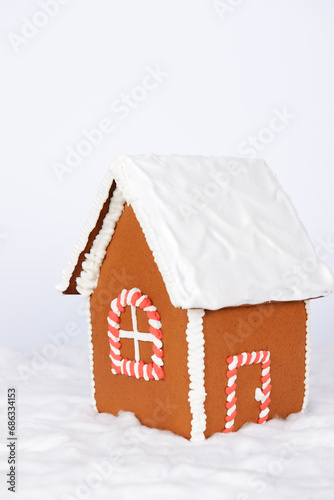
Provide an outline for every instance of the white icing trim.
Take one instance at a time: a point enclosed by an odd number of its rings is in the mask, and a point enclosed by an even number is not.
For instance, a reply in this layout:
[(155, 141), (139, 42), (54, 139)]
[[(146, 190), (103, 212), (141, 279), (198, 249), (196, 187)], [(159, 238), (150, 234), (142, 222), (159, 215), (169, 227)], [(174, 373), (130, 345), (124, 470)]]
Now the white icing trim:
[(119, 188), (116, 187), (110, 202), (109, 210), (104, 219), (102, 227), (100, 231), (94, 240), (89, 253), (85, 254), (86, 258), (82, 265), (82, 270), (80, 275), (77, 279), (77, 291), (83, 296), (89, 296), (96, 289), (102, 263), (106, 254), (107, 248), (111, 240), (115, 230), (116, 225), (123, 211), (125, 201)]
[(204, 404), (206, 396), (204, 381), (204, 346), (203, 319), (205, 312), (203, 309), (187, 309), (188, 317), (188, 323), (186, 331), (186, 339), (188, 343), (188, 370), (190, 381), (190, 387), (188, 400), (190, 404), (190, 410), (192, 415), (191, 426), (191, 441), (200, 441), (205, 439), (204, 433), (206, 428), (206, 417)]
[(94, 362), (93, 353), (94, 349), (92, 339), (92, 326), (91, 322), (90, 303), (90, 298), (89, 296), (86, 300), (86, 313), (88, 328), (88, 335), (89, 341), (88, 345), (89, 351), (89, 355), (91, 371), (91, 384), (92, 390), (93, 406), (97, 412), (98, 410), (96, 405), (95, 390), (94, 369)]
[(304, 392), (304, 396), (302, 408), (303, 413), (308, 403), (309, 395), (309, 389), (310, 367), (311, 345), (311, 331), (310, 324), (311, 320), (310, 307), (309, 300), (305, 300), (305, 308), (307, 317), (306, 322), (306, 333), (305, 356), (305, 369)]
[(97, 196), (91, 207), (89, 217), (80, 234), (79, 240), (72, 250), (69, 261), (65, 269), (63, 270), (61, 282), (56, 286), (56, 290), (63, 292), (68, 288), (71, 276), (72, 276), (80, 254), (84, 250), (91, 232), (95, 227), (103, 206), (108, 197), (109, 192), (114, 179), (112, 174), (109, 170), (104, 177), (99, 187)]

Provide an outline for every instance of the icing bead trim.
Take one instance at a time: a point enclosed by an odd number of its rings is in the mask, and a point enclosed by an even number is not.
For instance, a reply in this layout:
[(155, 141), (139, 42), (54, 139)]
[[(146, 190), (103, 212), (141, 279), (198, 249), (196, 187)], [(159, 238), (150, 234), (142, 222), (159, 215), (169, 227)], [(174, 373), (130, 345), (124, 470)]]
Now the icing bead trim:
[(237, 367), (253, 364), (261, 363), (262, 373), (261, 379), (262, 387), (257, 389), (255, 395), (256, 400), (261, 401), (258, 423), (263, 425), (268, 419), (271, 387), (270, 368), (271, 361), (269, 351), (264, 350), (262, 351), (244, 352), (240, 354), (228, 357), (226, 361), (228, 365), (227, 375), (228, 381), (225, 391), (227, 395), (226, 407), (227, 411), (224, 433), (228, 433), (233, 430), (235, 418), (237, 413), (237, 408), (236, 404), (237, 400), (236, 393)]
[(201, 441), (205, 439), (204, 433), (206, 429), (206, 417), (204, 404), (206, 396), (204, 381), (204, 348), (203, 319), (205, 312), (203, 309), (190, 309), (187, 311), (188, 317), (188, 323), (186, 331), (186, 339), (188, 343), (188, 370), (190, 381), (190, 389), (188, 395), (188, 400), (190, 404), (190, 409), (192, 417), (191, 424), (191, 441)]
[(86, 300), (86, 312), (88, 327), (88, 331), (89, 345), (88, 343), (89, 351), (89, 356), (91, 371), (91, 383), (92, 391), (93, 405), (96, 411), (98, 411), (96, 404), (95, 391), (94, 368), (94, 359), (93, 357), (94, 351), (92, 339), (92, 326), (91, 322), (90, 303), (90, 298), (89, 296)]
[(304, 392), (304, 396), (302, 408), (303, 413), (308, 403), (309, 395), (309, 388), (310, 368), (311, 346), (311, 331), (310, 324), (311, 320), (310, 305), (308, 299), (305, 303), (306, 315), (307, 315), (306, 324), (306, 333), (305, 356), (305, 369)]
[[(119, 374), (136, 377), (137, 379), (142, 378), (147, 381), (150, 380), (161, 380), (165, 378), (163, 367), (163, 348), (160, 315), (155, 307), (147, 295), (143, 295), (137, 287), (130, 290), (124, 289), (111, 303), (111, 309), (107, 318), (108, 324), (108, 333), (110, 349), (111, 368), (112, 374)], [(121, 356), (121, 338), (134, 339), (135, 355), (135, 360), (129, 360)], [(139, 341), (143, 341), (152, 342), (153, 348), (152, 362), (147, 364), (140, 360), (139, 345)], [(120, 316), (127, 306), (131, 306), (131, 311), (133, 327), (133, 331), (127, 331), (120, 329)], [(138, 331), (136, 311), (137, 307), (146, 312), (148, 319), (150, 333), (143, 333)]]
[(94, 202), (91, 206), (88, 220), (83, 227), (77, 244), (73, 248), (69, 261), (65, 269), (63, 270), (61, 282), (56, 286), (56, 290), (63, 292), (68, 288), (70, 280), (78, 260), (79, 256), (86, 246), (90, 233), (95, 227), (104, 203), (107, 199), (110, 189), (114, 179), (112, 172), (108, 171), (104, 177), (99, 187), (97, 196)]
[(125, 201), (120, 189), (116, 186), (111, 199), (108, 212), (104, 219), (102, 227), (95, 239), (92, 245), (89, 253), (85, 254), (85, 259), (82, 265), (82, 270), (80, 275), (77, 279), (77, 291), (83, 296), (89, 296), (96, 289), (102, 263), (106, 254), (107, 248), (111, 240), (115, 230), (116, 225), (123, 211)]

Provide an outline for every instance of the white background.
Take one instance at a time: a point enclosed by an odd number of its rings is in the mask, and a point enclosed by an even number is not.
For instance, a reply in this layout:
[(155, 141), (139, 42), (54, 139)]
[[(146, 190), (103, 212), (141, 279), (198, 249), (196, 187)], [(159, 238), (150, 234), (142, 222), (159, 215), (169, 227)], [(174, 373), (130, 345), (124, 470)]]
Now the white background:
[[(235, 156), (243, 153), (250, 135), (268, 139), (265, 145), (260, 141), (255, 152), (268, 162), (291, 197), (315, 245), (322, 245), (321, 254), (328, 266), (334, 269), (334, 246), (324, 248), (321, 241), (334, 241), (333, 212), (333, 148), (334, 122), (333, 89), (334, 3), (329, 0), (222, 0), (220, 15), (211, 0), (122, 0), (70, 1), (51, 16), (40, 14), (42, 1), (2, 1), (0, 5), (1, 98), (1, 172), (0, 201), (1, 343), (21, 350), (38, 349), (50, 341), (50, 335), (64, 330), (69, 321), (74, 321), (81, 330), (71, 343), (86, 343), (86, 327), (80, 297), (60, 296), (54, 289), (87, 216), (98, 186), (113, 157), (119, 153), (142, 153), (152, 151), (160, 154), (179, 153)], [(55, 162), (65, 163), (67, 148), (76, 148), (84, 137), (83, 130), (95, 129), (104, 117), (113, 120), (114, 129), (76, 168), (59, 178), (54, 171)], [(157, 87), (132, 108), (125, 119), (110, 106), (124, 94), (135, 94), (149, 68), (158, 67), (166, 74)], [(333, 342), (333, 297), (312, 301), (313, 321), (313, 343)], [(284, 109), (293, 116), (280, 132), (269, 135), (261, 130), (268, 126), (276, 111)], [(34, 29), (29, 22), (46, 24)]]

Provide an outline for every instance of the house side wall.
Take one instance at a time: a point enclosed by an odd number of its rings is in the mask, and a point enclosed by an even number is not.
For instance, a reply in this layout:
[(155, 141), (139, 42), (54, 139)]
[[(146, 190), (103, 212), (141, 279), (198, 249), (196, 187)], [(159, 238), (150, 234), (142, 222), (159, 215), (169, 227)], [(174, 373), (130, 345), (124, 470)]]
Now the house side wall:
[[(224, 430), (226, 411), (226, 396), (225, 389), (227, 385), (227, 357), (245, 352), (270, 350), (271, 364), (270, 368), (272, 385), (269, 419), (278, 416), (283, 418), (292, 413), (301, 411), (304, 397), (305, 364), (306, 314), (304, 301), (300, 301), (231, 308), (215, 311), (206, 311), (204, 318), (205, 356), (205, 388), (207, 394), (205, 404), (207, 419), (206, 437)], [(259, 402), (255, 400), (255, 387), (261, 387), (261, 364), (238, 367), (236, 380), (237, 414), (235, 420), (234, 431), (249, 421), (257, 422), (259, 415)]]
[[(187, 311), (174, 308), (170, 301), (163, 281), (141, 229), (130, 206), (126, 205), (118, 224), (102, 265), (97, 286), (91, 298), (92, 339), (94, 351), (93, 358), (94, 364), (95, 394), (97, 407), (100, 412), (107, 412), (117, 415), (120, 410), (134, 412), (141, 422), (147, 426), (170, 430), (190, 439), (191, 425), (191, 416), (188, 398), (189, 386), (189, 378), (187, 366), (187, 355), (188, 349), (185, 333), (188, 321)], [(138, 288), (151, 299), (161, 316), (163, 339), (165, 379), (160, 381), (153, 380), (147, 381), (123, 375), (112, 375), (111, 370), (111, 362), (109, 356), (108, 327), (107, 319), (110, 308), (110, 302), (125, 288), (130, 289), (134, 287)], [(121, 353), (123, 357), (133, 356), (131, 341), (123, 339)], [(149, 344), (141, 342), (141, 357), (145, 362), (149, 362), (150, 350)], [(131, 329), (130, 315), (123, 313), (121, 328)], [(139, 327), (148, 331), (149, 326), (143, 313), (139, 318)]]

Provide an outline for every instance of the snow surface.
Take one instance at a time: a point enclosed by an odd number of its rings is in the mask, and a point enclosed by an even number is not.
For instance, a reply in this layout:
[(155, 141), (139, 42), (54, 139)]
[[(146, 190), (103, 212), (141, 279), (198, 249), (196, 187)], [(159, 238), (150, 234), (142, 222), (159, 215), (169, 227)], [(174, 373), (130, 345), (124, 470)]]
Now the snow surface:
[[(117, 417), (106, 414), (97, 414), (92, 406), (88, 350), (81, 347), (73, 347), (66, 350), (53, 350), (54, 359), (47, 361), (36, 357), (36, 353), (24, 354), (0, 348), (1, 390), (0, 402), (1, 434), (0, 462), (1, 472), (0, 498), (21, 500), (116, 499), (177, 499), (240, 500), (263, 499), (289, 499), (318, 500), (334, 498), (334, 406), (332, 349), (318, 348), (312, 351), (310, 401), (305, 413), (292, 415), (285, 421), (273, 420), (264, 425), (248, 424), (239, 431), (230, 435), (219, 434), (201, 443), (193, 443), (173, 434), (143, 427), (131, 413), (124, 413)], [(7, 387), (17, 388), (18, 440), (18, 478), (16, 495), (6, 491), (5, 475), (8, 471), (6, 443), (6, 401)], [(33, 370), (25, 381), (20, 375), (28, 369)]]

